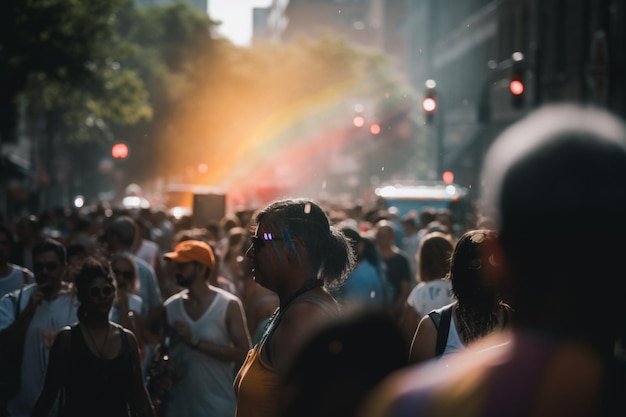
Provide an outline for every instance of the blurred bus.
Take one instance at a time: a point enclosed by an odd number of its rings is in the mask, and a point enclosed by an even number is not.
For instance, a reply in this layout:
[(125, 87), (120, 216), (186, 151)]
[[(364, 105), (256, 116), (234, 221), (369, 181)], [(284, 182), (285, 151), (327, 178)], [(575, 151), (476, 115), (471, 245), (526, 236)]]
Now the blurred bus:
[(376, 208), (394, 212), (401, 218), (407, 216), (412, 212), (419, 218), (420, 211), (425, 207), (430, 207), (436, 209), (449, 209), (453, 215), (455, 234), (462, 233), (473, 218), (473, 208), (467, 189), (456, 184), (447, 184), (443, 182), (416, 182), (411, 183), (397, 183), (382, 185), (374, 190)]

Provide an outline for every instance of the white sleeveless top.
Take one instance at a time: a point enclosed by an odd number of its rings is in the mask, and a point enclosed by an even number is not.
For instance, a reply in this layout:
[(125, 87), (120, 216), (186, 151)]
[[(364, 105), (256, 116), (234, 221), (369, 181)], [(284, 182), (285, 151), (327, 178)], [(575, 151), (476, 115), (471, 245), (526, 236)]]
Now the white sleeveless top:
[[(231, 417), (235, 415), (236, 399), (233, 383), (234, 379), (234, 362), (224, 362), (192, 348), (184, 342), (177, 343), (174, 341), (170, 349), (170, 356), (175, 366), (174, 385), (171, 391), (170, 399), (166, 407), (166, 415), (181, 417)], [(170, 297), (164, 304), (166, 311), (168, 325), (173, 328), (175, 321), (183, 321), (189, 323), (192, 334), (192, 339), (199, 339), (206, 342), (227, 346), (233, 345), (226, 326), (226, 313), (228, 304), (235, 296), (221, 289), (211, 287), (217, 293), (210, 305), (198, 320), (192, 320), (185, 311), (182, 296), (185, 291), (176, 294)]]

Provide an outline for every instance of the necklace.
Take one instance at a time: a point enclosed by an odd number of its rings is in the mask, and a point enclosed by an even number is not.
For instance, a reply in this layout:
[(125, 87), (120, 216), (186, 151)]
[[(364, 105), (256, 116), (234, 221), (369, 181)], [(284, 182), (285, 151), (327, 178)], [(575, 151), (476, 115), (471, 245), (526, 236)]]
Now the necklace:
[(285, 305), (280, 308), (281, 310), (285, 310), (295, 299), (304, 293), (312, 289), (323, 286), (323, 281), (319, 279), (310, 279), (303, 284), (294, 294), (292, 294), (286, 302)]
[(320, 287), (324, 285), (323, 281), (319, 279), (310, 279), (303, 284), (297, 291), (292, 294), (283, 306), (277, 307), (271, 316), (265, 328), (264, 334), (263, 338), (265, 338), (270, 332), (278, 323), (282, 314), (291, 303), (298, 297), (308, 291), (315, 288)]
[(104, 358), (104, 353), (108, 340), (110, 330), (110, 326), (111, 325), (107, 324), (107, 328), (105, 336), (100, 348), (99, 349), (95, 339), (88, 326), (85, 326), (88, 335), (96, 351), (97, 356), (101, 358)]

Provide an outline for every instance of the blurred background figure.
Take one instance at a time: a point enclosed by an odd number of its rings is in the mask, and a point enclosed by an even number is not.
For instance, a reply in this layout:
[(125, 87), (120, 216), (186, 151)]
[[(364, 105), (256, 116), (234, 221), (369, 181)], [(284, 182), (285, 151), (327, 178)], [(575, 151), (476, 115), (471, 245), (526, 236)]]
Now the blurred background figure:
[(116, 285), (116, 297), (111, 310), (111, 321), (121, 325), (134, 333), (140, 349), (142, 361), (145, 359), (145, 353), (144, 346), (147, 338), (149, 338), (146, 320), (147, 309), (142, 298), (136, 293), (139, 286), (137, 267), (132, 257), (126, 253), (119, 253), (111, 256), (111, 267)]
[(406, 301), (400, 326), (409, 349), (421, 318), (433, 310), (449, 304), (454, 300), (452, 293), (451, 282), (448, 278), (450, 271), (450, 262), (454, 247), (454, 243), (448, 234), (437, 232), (432, 232), (425, 235), (421, 240), (416, 255), (419, 266), (419, 272), (417, 276), (417, 285), (413, 287)]
[(35, 282), (33, 272), (27, 268), (14, 264), (9, 261), (10, 254), (14, 240), (11, 230), (4, 226), (0, 225), (0, 297), (8, 293), (21, 288), (27, 285)]
[(16, 238), (11, 250), (10, 259), (11, 263), (25, 267), (32, 271), (33, 271), (33, 267), (32, 250), (35, 244), (43, 240), (42, 229), (41, 224), (37, 216), (33, 215), (27, 215), (19, 218), (16, 224)]
[(386, 276), (391, 286), (393, 293), (391, 306), (389, 308), (389, 313), (400, 323), (402, 312), (407, 298), (413, 285), (414, 279), (411, 274), (410, 263), (407, 256), (396, 244), (396, 232), (393, 223), (389, 220), (384, 219), (379, 221), (375, 224), (375, 239), (376, 247), (386, 267)]
[(385, 306), (385, 296), (383, 288), (383, 280), (375, 266), (365, 256), (365, 246), (364, 239), (358, 230), (353, 227), (348, 226), (344, 226), (340, 229), (346, 236), (351, 243), (351, 247), (356, 257), (356, 265), (346, 278), (341, 285), (331, 291), (333, 295), (342, 306), (347, 313), (356, 309), (368, 308), (383, 309)]
[(84, 244), (80, 243), (72, 243), (67, 246), (67, 266), (66, 275), (64, 280), (69, 283), (73, 283), (77, 274), (78, 274), (81, 269), (84, 262), (90, 254), (89, 253), (87, 248)]

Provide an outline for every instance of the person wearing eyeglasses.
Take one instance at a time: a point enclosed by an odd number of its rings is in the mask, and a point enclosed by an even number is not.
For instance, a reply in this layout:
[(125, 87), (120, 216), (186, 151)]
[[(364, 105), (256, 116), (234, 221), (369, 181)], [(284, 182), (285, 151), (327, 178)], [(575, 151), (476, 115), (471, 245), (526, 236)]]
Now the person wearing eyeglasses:
[(137, 267), (132, 256), (127, 253), (118, 253), (111, 256), (111, 265), (116, 285), (116, 297), (112, 307), (110, 317), (112, 321), (132, 331), (135, 335), (139, 344), (143, 359), (145, 355), (144, 346), (147, 335), (145, 325), (147, 310), (142, 298), (136, 293), (138, 286), (138, 277)]
[(44, 385), (31, 413), (30, 417), (47, 417), (53, 407), (57, 407), (58, 414), (67, 417), (89, 416), (98, 417), (126, 417), (131, 416), (154, 417), (155, 413), (144, 384), (138, 343), (132, 331), (110, 321), (109, 316), (115, 297), (115, 283), (108, 260), (88, 257), (75, 279), (76, 295), (80, 304), (77, 313), (78, 323), (65, 327), (57, 334), (52, 347)]
[[(69, 284), (63, 281), (66, 268), (66, 248), (60, 241), (49, 238), (34, 245), (32, 255), (35, 279), (36, 283), (7, 294), (0, 299), (0, 355), (22, 355), (19, 391), (5, 406), (9, 416), (23, 417), (28, 416), (43, 385), (51, 346), (58, 331), (76, 320), (78, 305)], [(15, 356), (18, 361), (20, 356)]]
[(163, 337), (169, 340), (169, 361), (173, 376), (173, 384), (164, 408), (164, 415), (168, 417), (233, 417), (235, 410), (235, 395), (233, 384), (235, 373), (251, 346), (250, 337), (241, 300), (236, 295), (213, 285), (208, 281), (212, 268), (216, 267), (214, 254), (210, 245), (203, 240), (190, 239), (180, 241), (171, 252), (162, 255), (167, 262), (172, 262), (176, 282), (183, 289), (170, 297), (164, 302), (164, 328)]
[(340, 306), (324, 286), (340, 285), (355, 265), (355, 257), (348, 239), (337, 226), (331, 225), (327, 213), (314, 201), (303, 199), (274, 201), (255, 215), (256, 230), (246, 256), (250, 259), (254, 281), (278, 294), (280, 306), (270, 320), (262, 339), (249, 353), (236, 378), (234, 386), (237, 393), (237, 417), (276, 417), (282, 406), (282, 384), (297, 353), (325, 324), (341, 315)]
[[(488, 262), (483, 261), (491, 241), (495, 240), (496, 232), (486, 229), (477, 229), (465, 232), (455, 244), (450, 260), (449, 274), (445, 279), (449, 279), (453, 302), (435, 310), (435, 315), (425, 313), (415, 330), (410, 351), (410, 361), (415, 363), (450, 354), (463, 349), (467, 345), (489, 334), (495, 330), (503, 330), (510, 321), (512, 308), (504, 302), (497, 287), (488, 280), (489, 268), (497, 267), (497, 261), (493, 253)], [(437, 342), (442, 339), (442, 349), (437, 353)], [(443, 314), (446, 308), (451, 315)], [(439, 334), (447, 331), (447, 334)]]

